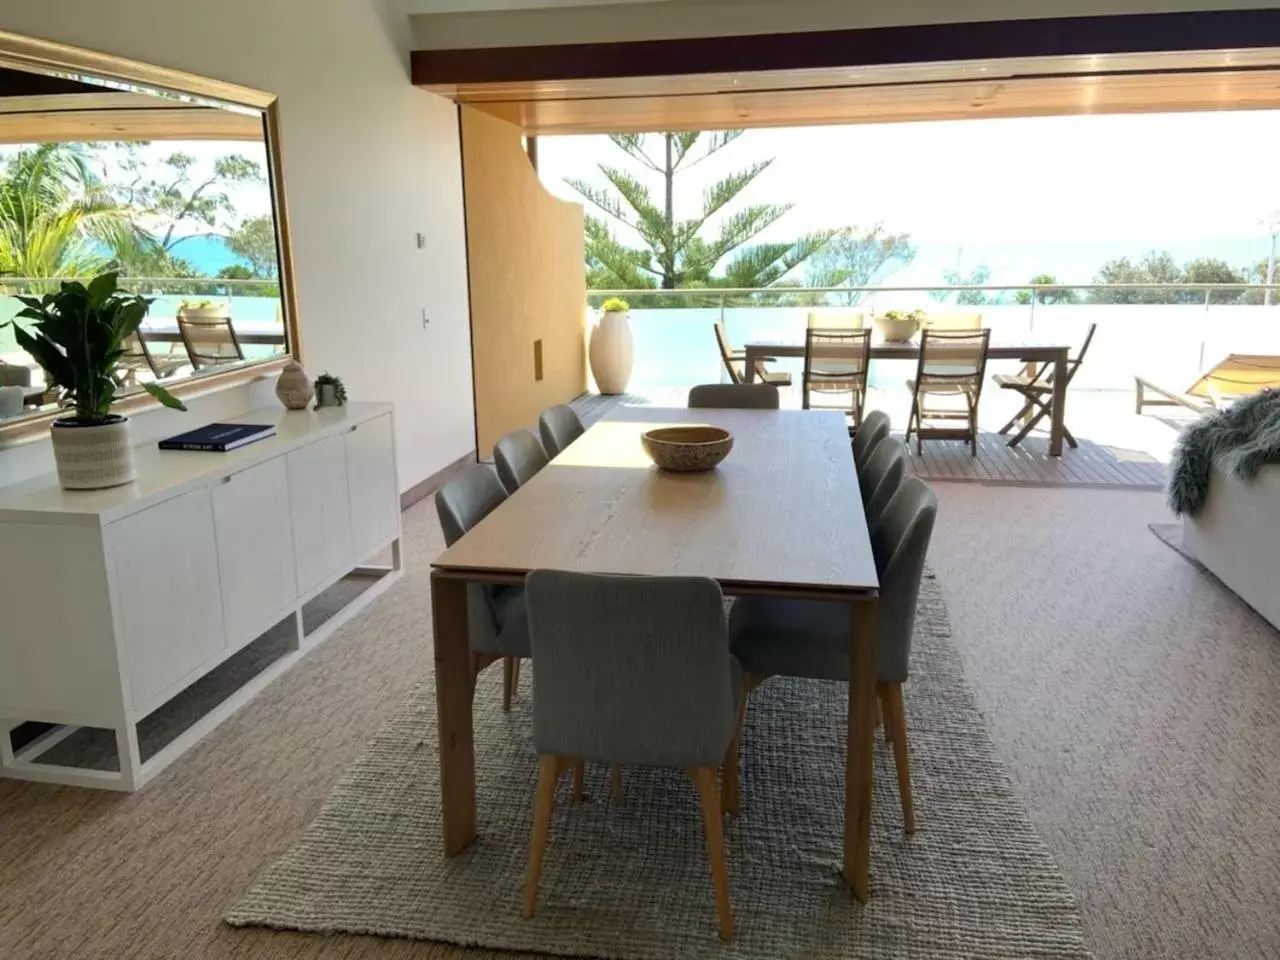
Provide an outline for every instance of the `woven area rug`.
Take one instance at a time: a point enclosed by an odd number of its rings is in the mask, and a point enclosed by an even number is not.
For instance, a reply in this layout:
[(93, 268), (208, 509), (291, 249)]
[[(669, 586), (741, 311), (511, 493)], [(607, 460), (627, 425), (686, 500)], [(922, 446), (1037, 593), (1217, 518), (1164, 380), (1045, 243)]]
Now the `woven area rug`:
[(679, 957), (772, 958), (1087, 958), (1072, 895), (1013, 792), (962, 675), (937, 582), (927, 578), (922, 590), (911, 679), (905, 688), (918, 832), (903, 836), (891, 752), (878, 737), (871, 863), (871, 902), (860, 906), (840, 877), (845, 699), (839, 684), (774, 679), (751, 696), (744, 739), (742, 814), (725, 825), (736, 939), (730, 946), (719, 942), (697, 804), (691, 784), (677, 771), (626, 770), (624, 804), (610, 804), (607, 768), (588, 765), (586, 801), (572, 803), (567, 775), (561, 782), (543, 874), (539, 916), (523, 920), (520, 905), (537, 769), (531, 742), (527, 679), (510, 714), (500, 709), (500, 669), (482, 675), (475, 708), (479, 837), (465, 853), (447, 861), (442, 854), (432, 685), (420, 686), (336, 787), (303, 838), (226, 913), (226, 922), (306, 931), (375, 934), (553, 954), (639, 960)]

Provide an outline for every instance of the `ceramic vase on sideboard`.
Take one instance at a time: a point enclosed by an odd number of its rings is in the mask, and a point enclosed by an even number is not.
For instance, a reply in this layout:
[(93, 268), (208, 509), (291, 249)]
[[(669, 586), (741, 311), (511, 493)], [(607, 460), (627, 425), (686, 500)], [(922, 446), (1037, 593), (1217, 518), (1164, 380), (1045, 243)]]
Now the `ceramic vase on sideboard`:
[(616, 395), (625, 393), (633, 369), (634, 359), (633, 341), (629, 323), (629, 315), (625, 312), (607, 312), (602, 314), (591, 332), (588, 353), (591, 371), (601, 395)]

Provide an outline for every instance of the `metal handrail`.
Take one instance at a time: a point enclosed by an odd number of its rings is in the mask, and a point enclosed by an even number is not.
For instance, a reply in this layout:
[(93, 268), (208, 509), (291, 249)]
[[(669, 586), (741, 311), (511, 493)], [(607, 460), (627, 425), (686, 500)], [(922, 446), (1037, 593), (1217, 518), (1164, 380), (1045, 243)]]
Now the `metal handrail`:
[[(230, 286), (239, 285), (260, 286), (280, 283), (277, 278), (254, 278), (250, 279), (211, 277), (128, 277), (119, 277), (119, 284), (154, 284), (165, 283), (172, 284), (199, 283)], [(78, 282), (85, 283), (92, 278), (80, 277), (17, 277), (0, 274), (0, 286), (30, 283), (46, 283)]]
[(1055, 282), (1050, 284), (1009, 284), (1003, 285), (981, 284), (906, 286), (880, 285), (823, 287), (813, 286), (783, 286), (748, 288), (694, 287), (673, 288), (587, 289), (587, 296), (652, 295), (726, 295), (763, 293), (776, 294), (886, 292), (922, 292), (1021, 291), (1092, 290), (1172, 290), (1219, 291), (1280, 290), (1280, 283), (1152, 283), (1080, 284)]

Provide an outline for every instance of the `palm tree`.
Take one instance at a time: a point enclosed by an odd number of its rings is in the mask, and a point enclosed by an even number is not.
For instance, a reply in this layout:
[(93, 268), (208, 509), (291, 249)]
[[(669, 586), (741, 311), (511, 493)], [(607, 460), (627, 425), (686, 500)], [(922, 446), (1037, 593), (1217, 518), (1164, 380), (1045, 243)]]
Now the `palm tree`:
[(107, 186), (92, 173), (86, 153), (79, 145), (50, 143), (20, 150), (8, 159), (0, 176), (0, 272), (21, 277), (87, 277), (128, 259), (148, 256), (156, 242), (133, 222), (130, 211), (116, 202)]

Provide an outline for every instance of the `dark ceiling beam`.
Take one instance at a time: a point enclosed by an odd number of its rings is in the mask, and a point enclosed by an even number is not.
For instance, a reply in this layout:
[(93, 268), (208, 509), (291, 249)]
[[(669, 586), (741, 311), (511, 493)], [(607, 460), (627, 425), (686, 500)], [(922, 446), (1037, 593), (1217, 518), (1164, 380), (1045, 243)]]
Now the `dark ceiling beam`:
[(0, 67), (0, 97), (50, 96), (55, 95), (88, 93), (99, 94), (109, 92), (107, 88), (82, 83), (72, 80), (2, 67)]
[(570, 80), (877, 66), (899, 64), (1017, 58), (1280, 47), (1280, 8), (1020, 20), (886, 27), (851, 30), (580, 44), (412, 51), (412, 82), (422, 86), (502, 82)]

